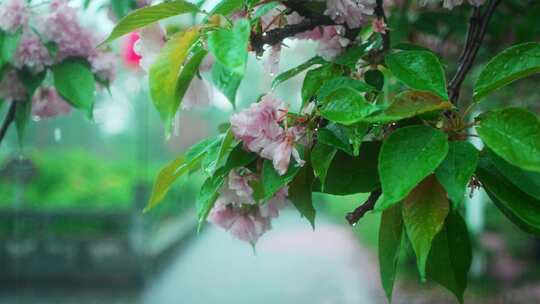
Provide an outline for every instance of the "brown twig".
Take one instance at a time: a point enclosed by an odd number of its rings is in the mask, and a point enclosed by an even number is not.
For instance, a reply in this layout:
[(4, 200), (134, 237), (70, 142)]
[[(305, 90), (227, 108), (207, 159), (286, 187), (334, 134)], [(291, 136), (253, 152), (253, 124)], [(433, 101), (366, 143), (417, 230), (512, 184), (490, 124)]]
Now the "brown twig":
[(251, 46), (254, 51), (258, 54), (262, 54), (264, 45), (275, 45), (280, 43), (286, 38), (291, 37), (303, 32), (312, 30), (318, 26), (329, 25), (335, 24), (332, 20), (328, 18), (323, 18), (315, 17), (310, 19), (306, 19), (300, 23), (291, 25), (287, 25), (281, 28), (277, 28), (269, 31), (252, 35), (251, 40)]
[(465, 45), (458, 61), (458, 68), (456, 73), (448, 85), (448, 89), (450, 100), (456, 105), (459, 99), (461, 86), (467, 74), (471, 68), (485, 36), (489, 22), (496, 8), (501, 1), (499, 0), (490, 0), (483, 14), (481, 12), (479, 7), (475, 7), (469, 21), (469, 26)]
[(381, 195), (382, 193), (381, 189), (377, 189), (370, 193), (370, 194), (367, 200), (361, 205), (351, 212), (346, 215), (346, 219), (350, 225), (354, 225), (369, 211), (373, 210), (377, 201)]
[(11, 124), (15, 119), (16, 115), (16, 111), (17, 103), (16, 101), (12, 101), (10, 107), (2, 125), (0, 129), (0, 143), (2, 142)]
[[(385, 13), (383, 4), (383, 0), (377, 0), (376, 2), (376, 6), (374, 10), (374, 13), (376, 17), (383, 20), (385, 24), (389, 24)], [(383, 51), (390, 49), (390, 44), (391, 44), (389, 31), (387, 30), (386, 32), (382, 34), (383, 42)]]

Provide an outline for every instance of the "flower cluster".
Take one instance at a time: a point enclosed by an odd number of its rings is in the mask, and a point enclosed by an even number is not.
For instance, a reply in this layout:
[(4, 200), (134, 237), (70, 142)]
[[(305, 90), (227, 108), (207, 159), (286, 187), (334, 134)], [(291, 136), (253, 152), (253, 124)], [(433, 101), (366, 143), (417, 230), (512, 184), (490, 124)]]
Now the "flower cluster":
[(298, 150), (293, 146), (305, 135), (305, 130), (303, 126), (288, 127), (282, 127), (281, 124), (286, 117), (287, 111), (282, 102), (269, 94), (264, 96), (260, 102), (252, 104), (249, 108), (241, 112), (235, 114), (230, 118), (232, 132), (238, 140), (242, 141), (246, 150), (259, 154), (261, 157), (272, 161), (275, 169), (281, 175), (286, 173), (292, 156), (300, 167), (305, 163), (300, 157)]
[[(25, 0), (7, 0), (0, 4), (0, 30), (13, 35), (20, 33), (21, 37), (6, 74), (0, 83), (0, 99), (7, 101), (25, 101), (29, 97), (18, 79), (17, 71), (23, 71), (35, 74), (42, 72), (54, 65), (68, 58), (83, 58), (90, 64), (93, 72), (104, 83), (110, 83), (115, 78), (115, 58), (112, 53), (96, 49), (99, 39), (91, 29), (83, 27), (80, 23), (76, 8), (70, 7), (67, 0), (54, 0), (45, 8), (39, 6), (32, 9)], [(36, 97), (40, 102), (38, 108), (34, 113), (47, 113), (42, 117), (50, 117), (52, 113), (66, 113), (66, 103), (58, 103), (59, 96), (53, 88), (42, 88), (44, 93)], [(51, 110), (58, 105), (58, 110)]]
[(367, 22), (369, 16), (373, 15), (375, 4), (375, 0), (327, 0), (326, 3), (327, 7), (325, 14), (332, 18), (336, 23), (341, 24), (346, 23), (349, 28), (357, 28), (363, 25)]
[(30, 11), (26, 4), (26, 0), (8, 0), (0, 6), (0, 29), (7, 32), (12, 33), (16, 32), (20, 28), (26, 25), (30, 17)]
[(54, 88), (45, 86), (38, 89), (38, 90), (34, 95), (32, 99), (32, 114), (36, 117), (43, 118), (54, 117), (60, 115), (69, 113), (71, 111), (71, 107), (58, 93)]
[(288, 203), (287, 197), (288, 193), (287, 187), (281, 188), (272, 198), (265, 202), (257, 202), (253, 197), (254, 192), (249, 182), (257, 181), (260, 178), (246, 168), (238, 168), (230, 172), (219, 192), (219, 196), (208, 216), (208, 221), (227, 230), (238, 239), (255, 244), (262, 235), (271, 228), (271, 220), (279, 215), (279, 210), (286, 206)]

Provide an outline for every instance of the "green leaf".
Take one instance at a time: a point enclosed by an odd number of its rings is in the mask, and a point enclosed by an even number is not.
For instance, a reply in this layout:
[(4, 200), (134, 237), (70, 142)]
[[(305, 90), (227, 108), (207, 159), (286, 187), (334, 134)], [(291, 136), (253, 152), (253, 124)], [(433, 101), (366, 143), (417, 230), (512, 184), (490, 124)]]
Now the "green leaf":
[(317, 99), (320, 101), (324, 101), (329, 95), (337, 90), (343, 88), (347, 88), (359, 92), (359, 93), (376, 91), (376, 89), (368, 84), (358, 80), (343, 76), (341, 76), (329, 80), (325, 82), (320, 88), (317, 93)]
[(477, 171), (477, 175), (488, 195), (496, 206), (515, 224), (526, 232), (533, 233), (540, 236), (540, 201), (533, 198), (520, 190), (504, 177), (502, 173), (498, 171), (496, 167), (489, 157), (482, 155), (479, 164)]
[(367, 133), (369, 128), (368, 124), (359, 123), (352, 126), (345, 127), (345, 130), (353, 148), (353, 156), (358, 156), (359, 154), (360, 148), (363, 142), (363, 140)]
[[(114, 14), (117, 18), (122, 18), (128, 14), (131, 10), (135, 8), (136, 3), (132, 0), (115, 0), (117, 1), (112, 1), (110, 2), (110, 6)], [(85, 7), (86, 9), (89, 4), (90, 0), (85, 0)]]
[(475, 101), (479, 101), (488, 94), (515, 81), (528, 76), (532, 74), (540, 72), (540, 42), (530, 42), (514, 46), (505, 50), (493, 58), (485, 67), (482, 71), (477, 82), (476, 82), (473, 96)]
[(366, 117), (376, 112), (381, 110), (381, 106), (373, 104), (367, 102), (364, 97), (354, 90), (346, 88), (341, 88), (336, 90), (327, 96), (321, 109), (321, 116), (331, 121), (347, 125), (351, 125), (361, 121)]
[(193, 72), (194, 66), (187, 64), (188, 68), (183, 76), (185, 62), (192, 48), (199, 39), (199, 27), (193, 27), (184, 31), (176, 33), (170, 39), (161, 50), (159, 56), (150, 68), (149, 77), (150, 91), (153, 102), (161, 117), (164, 122), (166, 133), (170, 132), (171, 123), (179, 107), (183, 94), (187, 88), (189, 82), (193, 76)]
[(467, 286), (468, 274), (472, 260), (472, 249), (466, 224), (462, 217), (456, 212), (451, 212), (446, 219), (444, 227), (435, 238), (432, 243), (432, 247), (427, 262), (426, 270), (428, 278), (432, 279), (448, 289), (456, 296), (460, 303), (463, 303), (463, 296)]
[(262, 175), (263, 196), (262, 199), (267, 200), (274, 196), (274, 194), (278, 191), (283, 187), (290, 183), (301, 170), (299, 166), (295, 163), (291, 162), (287, 171), (285, 175), (279, 175), (277, 171), (273, 167), (272, 161), (266, 159), (263, 164)]
[(453, 107), (451, 103), (443, 100), (438, 96), (428, 92), (412, 91), (405, 91), (395, 96), (390, 106), (383, 111), (374, 115), (366, 117), (363, 121), (373, 123), (386, 123), (398, 121), (404, 119), (411, 118), (426, 113), (439, 110), (447, 110)]
[(508, 180), (522, 191), (533, 197), (538, 200), (540, 200), (540, 173), (529, 171), (523, 170), (517, 167), (510, 164), (504, 160), (488, 149), (485, 150), (486, 155), (491, 161), (495, 166), (500, 173)]
[(186, 153), (164, 167), (159, 173), (155, 181), (149, 203), (143, 212), (147, 212), (153, 208), (159, 203), (160, 203), (168, 192), (173, 183), (181, 176), (188, 173), (196, 167), (204, 157), (208, 151), (216, 142), (216, 138), (210, 138), (204, 140), (190, 148)]
[(10, 62), (16, 51), (22, 36), (22, 31), (18, 31), (14, 33), (8, 33), (0, 30), (0, 67), (6, 63)]
[(237, 143), (234, 139), (234, 136), (230, 128), (226, 133), (221, 135), (215, 143), (209, 148), (206, 156), (202, 163), (203, 170), (206, 174), (210, 176), (214, 174), (217, 169), (224, 165), (229, 155)]
[(179, 177), (190, 170), (190, 165), (185, 163), (185, 156), (180, 156), (161, 170), (155, 181), (150, 200), (147, 206), (142, 212), (148, 212), (158, 204), (165, 196), (174, 182)]
[(15, 125), (16, 125), (19, 142), (22, 143), (27, 125), (30, 120), (31, 116), (32, 102), (32, 98), (36, 90), (40, 87), (44, 80), (46, 75), (46, 71), (35, 74), (25, 69), (17, 71), (17, 76), (23, 85), (26, 91), (28, 98), (26, 101), (17, 101), (18, 105), (17, 103), (15, 118)]
[(478, 163), (479, 155), (478, 151), (471, 143), (464, 141), (452, 141), (449, 145), (448, 154), (436, 171), (436, 177), (445, 189), (449, 197), (453, 204), (454, 209), (459, 207), (464, 197), (468, 183), (476, 169)]
[(352, 69), (355, 69), (357, 63), (363, 56), (367, 54), (368, 48), (372, 43), (365, 43), (361, 45), (356, 45), (349, 48), (344, 53), (340, 55), (335, 59), (335, 63), (346, 66)]
[(90, 118), (92, 113), (95, 96), (94, 97), (96, 85), (94, 76), (87, 62), (76, 59), (66, 59), (52, 67), (53, 76), (54, 80), (54, 84), (60, 95), (68, 101), (73, 107), (85, 110)]
[(208, 48), (218, 62), (232, 72), (239, 75), (244, 75), (248, 56), (248, 48), (250, 33), (250, 22), (246, 19), (241, 19), (236, 21), (232, 29), (221, 28), (216, 30), (209, 34), (208, 41)]
[(181, 69), (181, 71), (177, 81), (176, 92), (176, 96), (175, 98), (177, 102), (176, 108), (178, 109), (194, 77), (198, 77), (197, 74), (199, 70), (200, 65), (208, 53), (208, 52), (198, 45), (194, 47), (188, 60)]
[(433, 240), (442, 228), (449, 211), (449, 203), (444, 190), (435, 177), (431, 175), (421, 182), (403, 201), (403, 219), (406, 230), (417, 258), (417, 264), (420, 275), (424, 282), (426, 275), (426, 264)]
[(296, 176), (292, 181), (289, 186), (289, 199), (300, 213), (304, 217), (308, 220), (313, 228), (314, 230), (315, 224), (315, 220), (316, 212), (313, 206), (312, 197), (312, 186), (314, 177), (313, 174), (313, 170), (308, 161), (300, 170)]
[(216, 15), (220, 15), (227, 16), (234, 12), (239, 10), (242, 9), (246, 1), (244, 0), (222, 0), (217, 4), (213, 7), (208, 16)]
[(370, 192), (379, 187), (379, 178), (377, 168), (377, 160), (379, 156), (380, 142), (364, 142), (361, 149), (358, 157), (353, 157), (345, 153), (338, 151), (334, 157), (330, 166), (327, 171), (326, 182), (323, 188), (325, 193), (336, 195), (346, 195), (358, 193), (365, 193)]
[(521, 108), (506, 108), (487, 112), (479, 116), (479, 124), (477, 128), (477, 132), (485, 144), (495, 153), (511, 164), (526, 170), (540, 172), (540, 121), (533, 113)]
[(243, 147), (241, 144), (237, 144), (232, 150), (228, 156), (225, 165), (226, 170), (230, 170), (239, 167), (246, 166), (251, 163), (257, 159), (257, 154), (249, 152), (243, 149)]
[(430, 127), (421, 125), (406, 127), (399, 129), (390, 135), (383, 143), (379, 159), (379, 172), (384, 199), (378, 209), (384, 209), (404, 199), (417, 184), (429, 175), (433, 173), (446, 156), (449, 148), (447, 137), (445, 133)]
[(326, 179), (327, 172), (337, 151), (337, 149), (331, 146), (324, 144), (318, 141), (313, 148), (311, 152), (311, 161), (314, 171), (315, 175), (321, 182), (321, 189), (324, 193), (324, 187)]
[(110, 42), (118, 38), (135, 30), (146, 26), (163, 19), (187, 13), (195, 13), (199, 11), (199, 8), (195, 5), (186, 1), (180, 0), (175, 0), (173, 1), (164, 2), (159, 4), (138, 9), (120, 20), (106, 40), (102, 44)]
[(338, 66), (331, 64), (326, 64), (322, 66), (311, 70), (306, 73), (302, 87), (301, 92), (302, 102), (302, 106), (309, 101), (312, 97), (316, 96), (317, 92), (326, 81), (340, 75), (340, 69)]
[(403, 230), (402, 209), (400, 204), (397, 204), (383, 211), (379, 231), (378, 252), (380, 272), (381, 282), (384, 290), (389, 302), (391, 302), (394, 283), (396, 275), (400, 252), (403, 242), (404, 237)]
[(284, 72), (275, 77), (273, 81), (272, 82), (272, 89), (274, 89), (280, 84), (285, 81), (290, 79), (304, 71), (312, 66), (318, 64), (322, 64), (326, 62), (320, 57), (318, 56), (312, 58), (300, 65), (294, 68)]
[(217, 62), (214, 62), (212, 69), (212, 80), (217, 89), (221, 91), (227, 98), (232, 105), (235, 106), (235, 102), (237, 91), (240, 85), (244, 75), (237, 74), (231, 71)]
[(386, 64), (393, 74), (397, 78), (402, 82), (413, 89), (423, 91), (431, 92), (441, 97), (445, 100), (449, 100), (446, 89), (446, 82), (443, 68), (438, 58), (432, 52), (424, 51), (401, 51), (399, 52), (390, 54), (385, 57)]
[(201, 187), (196, 203), (199, 225), (198, 230), (200, 230), (210, 211), (214, 206), (215, 202), (219, 195), (219, 189), (223, 186), (225, 179), (226, 175), (228, 172), (221, 170), (222, 171), (215, 174), (215, 175), (206, 179)]
[(318, 142), (337, 148), (353, 156), (353, 151), (349, 139), (348, 134), (344, 126), (339, 125), (334, 123), (330, 123), (325, 127), (320, 129), (317, 135)]
[(364, 77), (366, 83), (380, 91), (381, 90), (383, 89), (385, 80), (384, 74), (379, 70), (375, 69), (373, 70), (369, 70), (365, 72)]

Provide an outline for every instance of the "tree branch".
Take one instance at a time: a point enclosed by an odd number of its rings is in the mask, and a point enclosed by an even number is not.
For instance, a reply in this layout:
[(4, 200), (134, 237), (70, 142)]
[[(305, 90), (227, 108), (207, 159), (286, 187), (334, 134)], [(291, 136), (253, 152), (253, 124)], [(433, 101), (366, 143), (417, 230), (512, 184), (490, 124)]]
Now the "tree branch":
[(382, 193), (381, 189), (377, 189), (370, 193), (370, 194), (367, 200), (361, 205), (351, 212), (346, 215), (346, 219), (349, 223), (350, 225), (354, 225), (369, 211), (373, 210), (377, 201), (381, 195)]
[(311, 17), (313, 18), (306, 19), (301, 22), (297, 24), (287, 25), (281, 28), (277, 28), (269, 31), (252, 35), (251, 40), (251, 48), (258, 54), (262, 54), (264, 45), (275, 45), (282, 42), (286, 38), (294, 36), (300, 33), (312, 30), (318, 26), (331, 25), (335, 24), (330, 18), (318, 17)]
[(12, 101), (10, 107), (2, 125), (0, 129), (0, 143), (2, 142), (4, 138), (11, 123), (15, 120), (16, 114), (16, 107), (17, 103), (16, 101)]
[(458, 68), (456, 73), (448, 85), (448, 90), (450, 99), (455, 105), (459, 99), (461, 86), (467, 74), (470, 70), (485, 36), (489, 22), (496, 8), (501, 1), (499, 0), (490, 0), (484, 13), (482, 15), (479, 7), (475, 7), (469, 21), (469, 25), (466, 42), (463, 50), (458, 61)]

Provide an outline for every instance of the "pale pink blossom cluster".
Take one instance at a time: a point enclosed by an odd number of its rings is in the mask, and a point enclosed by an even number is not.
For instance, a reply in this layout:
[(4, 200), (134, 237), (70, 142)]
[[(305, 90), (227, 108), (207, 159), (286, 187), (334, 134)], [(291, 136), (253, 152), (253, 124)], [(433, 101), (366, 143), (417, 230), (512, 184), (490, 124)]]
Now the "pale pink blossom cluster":
[(327, 8), (324, 13), (334, 20), (337, 24), (342, 24), (346, 23), (349, 28), (357, 28), (365, 24), (370, 16), (374, 14), (375, 0), (327, 0), (326, 3)]
[(258, 154), (265, 159), (272, 160), (274, 167), (279, 174), (283, 175), (287, 172), (290, 162), (291, 156), (294, 158), (298, 165), (302, 166), (305, 162), (301, 159), (298, 151), (295, 146), (305, 134), (305, 130), (302, 126), (288, 127), (282, 127), (281, 125), (286, 118), (287, 110), (281, 101), (269, 94), (264, 96), (259, 103), (254, 103), (247, 109), (232, 115), (230, 120), (232, 132), (238, 140), (241, 140), (245, 149)]
[(4, 75), (0, 82), (0, 101), (11, 102), (24, 101), (27, 97), (26, 89), (18, 77), (16, 70), (11, 69), (4, 73)]
[[(443, 6), (448, 9), (452, 9), (456, 6), (462, 5), (464, 1), (465, 0), (422, 0), (422, 5), (426, 5), (428, 3), (438, 3), (443, 2)], [(468, 0), (469, 4), (470, 4), (474, 6), (480, 6), (484, 4), (486, 0)]]
[(34, 95), (32, 99), (32, 115), (39, 118), (50, 118), (69, 113), (71, 111), (71, 107), (58, 93), (53, 87), (40, 87)]
[(265, 202), (257, 202), (253, 197), (253, 190), (249, 183), (260, 178), (246, 168), (240, 168), (231, 171), (226, 179), (213, 208), (210, 212), (208, 217), (208, 221), (228, 231), (238, 239), (255, 244), (262, 235), (271, 228), (271, 220), (279, 215), (279, 210), (288, 204), (288, 191), (287, 187), (281, 188), (272, 198)]
[[(312, 30), (295, 35), (295, 38), (303, 40), (311, 40), (319, 42), (317, 49), (317, 54), (327, 60), (331, 60), (343, 52), (350, 43), (350, 40), (344, 37), (345, 28), (342, 26), (325, 26), (321, 27), (318, 27)], [(287, 16), (287, 20), (288, 24), (296, 24), (301, 22), (305, 19), (295, 12), (294, 12)]]
[[(166, 40), (166, 35), (164, 30), (159, 23), (155, 23), (140, 30), (139, 35), (139, 40), (134, 44), (134, 52), (140, 56), (140, 60), (139, 64), (142, 69), (148, 73), (152, 64), (153, 64), (158, 57), (160, 52), (164, 45)], [(194, 76), (184, 96), (182, 103), (182, 109), (188, 109), (195, 107), (207, 106), (211, 104), (211, 93), (205, 80), (196, 76)], [(199, 69), (201, 72), (211, 68), (213, 60), (212, 56), (207, 56)]]
[(342, 53), (349, 44), (350, 40), (343, 36), (344, 32), (344, 28), (341, 26), (325, 26), (322, 32), (322, 35), (319, 41), (319, 45), (317, 49), (317, 54), (327, 60), (333, 59)]
[(67, 1), (63, 0), (53, 0), (49, 7), (49, 13), (40, 21), (43, 31), (43, 35), (46, 40), (56, 43), (58, 49), (57, 54), (58, 60), (70, 57), (82, 57), (87, 58), (91, 56), (95, 50), (97, 40), (91, 31), (82, 27), (78, 20), (77, 10), (69, 5)]
[(99, 37), (97, 37), (91, 29), (83, 27), (80, 23), (76, 8), (70, 6), (67, 0), (53, 0), (49, 6), (49, 13), (42, 18), (39, 22), (43, 37), (49, 42), (54, 42), (57, 47), (56, 63), (70, 57), (79, 57), (86, 58), (90, 63), (94, 72), (104, 81), (110, 82), (114, 79), (115, 73), (114, 57), (110, 53), (99, 50), (96, 47), (99, 42)]
[(5, 0), (4, 3), (0, 4), (0, 29), (9, 33), (13, 33), (27, 25), (31, 14), (30, 10), (27, 5), (26, 0)]
[(9, 32), (21, 31), (22, 35), (14, 55), (10, 63), (13, 69), (6, 73), (0, 83), (0, 99), (10, 102), (32, 99), (34, 115), (41, 118), (51, 117), (69, 112), (70, 107), (53, 88), (46, 87), (38, 88), (34, 96), (28, 96), (24, 86), (18, 78), (17, 71), (24, 70), (31, 73), (38, 73), (67, 58), (74, 57), (81, 57), (87, 59), (95, 75), (100, 79), (106, 82), (112, 81), (115, 76), (115, 64), (116, 60), (112, 53), (95, 49), (99, 41), (90, 28), (85, 28), (80, 24), (76, 9), (69, 6), (68, 1), (64, 0), (52, 0), (48, 7), (36, 6), (37, 11), (35, 13), (25, 0), (8, 0), (0, 3), (0, 29)]
[(48, 50), (35, 33), (31, 30), (25, 30), (23, 34), (13, 58), (13, 65), (19, 69), (27, 68), (32, 71), (37, 72), (41, 72), (48, 66), (52, 65), (53, 61)]

